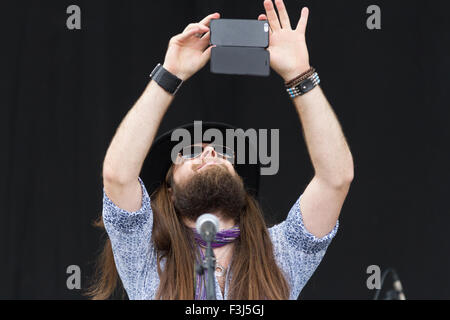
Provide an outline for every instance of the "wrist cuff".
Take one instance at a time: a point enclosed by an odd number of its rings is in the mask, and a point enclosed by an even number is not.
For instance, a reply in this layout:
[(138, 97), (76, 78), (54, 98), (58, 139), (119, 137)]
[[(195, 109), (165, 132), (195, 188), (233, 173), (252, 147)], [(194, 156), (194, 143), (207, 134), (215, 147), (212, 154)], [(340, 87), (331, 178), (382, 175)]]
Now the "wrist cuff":
[(158, 63), (151, 73), (150, 76), (151, 79), (158, 83), (159, 87), (160, 86), (169, 93), (173, 95), (175, 95), (181, 85), (183, 81), (168, 71), (159, 63)]

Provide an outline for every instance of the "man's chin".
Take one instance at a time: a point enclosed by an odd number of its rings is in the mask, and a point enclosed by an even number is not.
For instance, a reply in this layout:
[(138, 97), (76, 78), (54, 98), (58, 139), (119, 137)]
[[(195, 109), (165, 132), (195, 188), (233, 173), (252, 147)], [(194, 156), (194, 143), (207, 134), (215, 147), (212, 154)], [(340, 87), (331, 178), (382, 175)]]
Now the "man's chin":
[(189, 181), (180, 186), (173, 185), (175, 207), (181, 216), (194, 221), (203, 213), (219, 212), (223, 213), (224, 218), (230, 218), (234, 219), (240, 216), (241, 211), (245, 203), (245, 191), (242, 180), (238, 175), (233, 175), (227, 167), (223, 164), (216, 164), (200, 168), (198, 173), (193, 176)]

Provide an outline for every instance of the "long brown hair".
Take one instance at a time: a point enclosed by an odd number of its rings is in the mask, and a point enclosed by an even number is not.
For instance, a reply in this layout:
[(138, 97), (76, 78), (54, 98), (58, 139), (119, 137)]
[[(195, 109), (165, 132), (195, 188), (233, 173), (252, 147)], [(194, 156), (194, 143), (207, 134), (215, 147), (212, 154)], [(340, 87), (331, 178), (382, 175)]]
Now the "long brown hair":
[[(230, 269), (233, 275), (231, 280), (228, 298), (233, 300), (244, 299), (289, 299), (289, 286), (282, 272), (277, 265), (273, 253), (273, 248), (260, 206), (251, 194), (246, 193), (246, 204), (238, 222), (240, 229), (240, 236), (235, 242), (233, 257)], [(176, 299), (191, 300), (195, 299), (194, 276), (194, 262), (197, 257), (191, 230), (180, 220), (173, 205), (169, 189), (173, 181), (173, 165), (169, 170), (163, 183), (151, 196), (151, 204), (153, 212), (153, 224), (152, 239), (157, 253), (157, 262), (160, 284), (155, 297), (157, 299)], [(88, 290), (87, 295), (94, 299), (106, 299), (114, 293), (119, 281), (117, 272), (114, 262), (110, 240), (107, 238), (103, 251), (99, 256), (94, 283)], [(164, 258), (165, 262), (162, 270), (161, 263)], [(98, 222), (98, 226), (102, 227), (102, 223)]]

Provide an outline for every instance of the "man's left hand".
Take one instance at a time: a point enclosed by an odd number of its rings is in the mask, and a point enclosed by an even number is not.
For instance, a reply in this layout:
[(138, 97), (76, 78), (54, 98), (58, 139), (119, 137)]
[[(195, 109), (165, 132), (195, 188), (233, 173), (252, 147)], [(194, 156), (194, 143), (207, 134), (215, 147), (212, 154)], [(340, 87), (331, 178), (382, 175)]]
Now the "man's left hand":
[(296, 29), (292, 29), (289, 17), (284, 4), (282, 0), (275, 0), (276, 6), (278, 11), (279, 17), (277, 15), (272, 0), (265, 0), (264, 3), (266, 14), (259, 15), (258, 20), (268, 20), (271, 29), (269, 37), (269, 46), (267, 49), (270, 54), (270, 65), (285, 81), (289, 81), (304, 72), (310, 68), (309, 61), (309, 57), (305, 39), (305, 33), (309, 11), (307, 7), (303, 7)]

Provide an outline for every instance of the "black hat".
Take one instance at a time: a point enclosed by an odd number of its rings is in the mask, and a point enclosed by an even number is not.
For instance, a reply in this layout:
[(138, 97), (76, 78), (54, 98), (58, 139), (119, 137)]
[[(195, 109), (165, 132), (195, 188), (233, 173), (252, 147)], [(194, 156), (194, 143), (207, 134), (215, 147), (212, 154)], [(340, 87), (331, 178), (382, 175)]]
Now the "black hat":
[[(187, 129), (193, 138), (194, 134), (194, 123), (189, 123), (173, 129), (157, 137), (151, 147), (142, 167), (141, 177), (146, 186), (147, 191), (151, 195), (164, 180), (167, 173), (172, 163), (171, 155), (172, 149), (181, 141), (171, 141), (172, 132), (176, 129)], [(254, 164), (248, 162), (246, 157), (245, 165), (235, 162), (234, 167), (237, 173), (242, 177), (246, 190), (257, 199), (258, 194), (260, 171), (260, 165), (258, 161)], [(226, 137), (226, 129), (231, 129), (236, 130), (237, 128), (228, 124), (217, 122), (201, 122), (202, 133), (201, 131), (202, 142), (214, 142), (202, 139), (204, 131), (213, 128), (220, 130), (223, 136)], [(234, 132), (235, 139), (240, 139), (244, 138), (246, 152), (254, 152), (255, 147), (244, 134), (244, 130), (238, 130)], [(237, 144), (233, 143), (235, 154), (237, 157)]]

